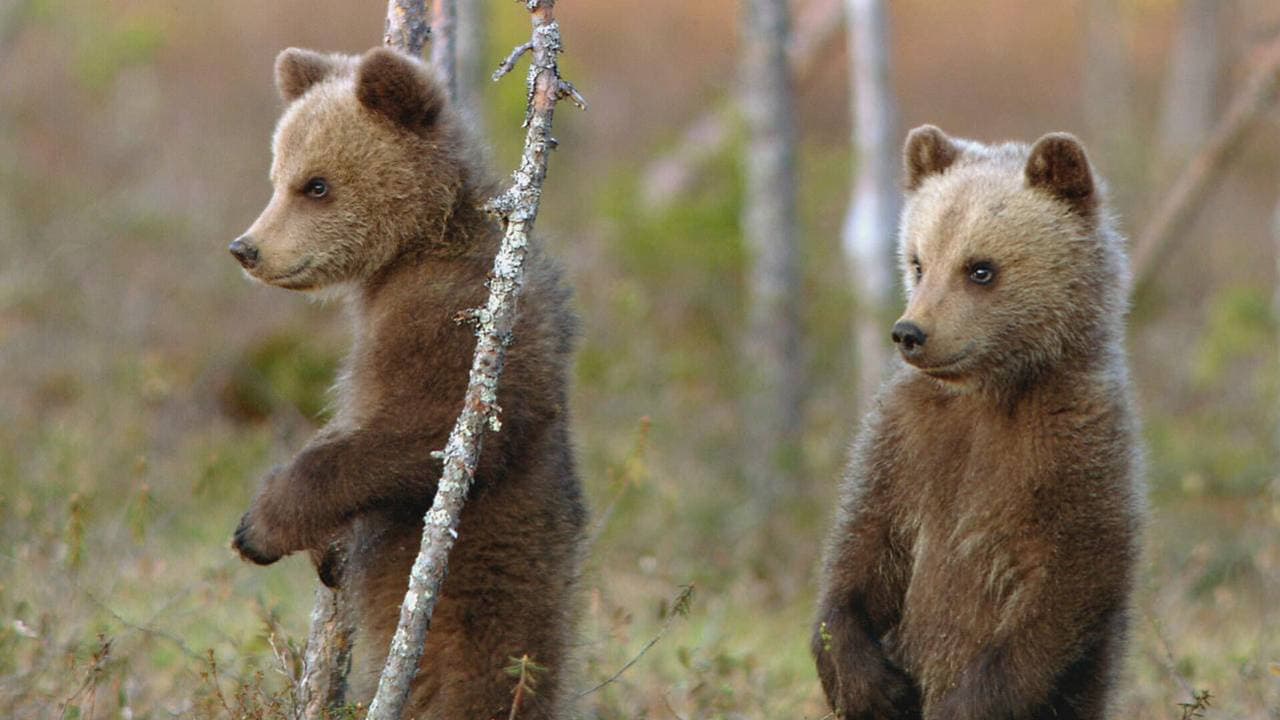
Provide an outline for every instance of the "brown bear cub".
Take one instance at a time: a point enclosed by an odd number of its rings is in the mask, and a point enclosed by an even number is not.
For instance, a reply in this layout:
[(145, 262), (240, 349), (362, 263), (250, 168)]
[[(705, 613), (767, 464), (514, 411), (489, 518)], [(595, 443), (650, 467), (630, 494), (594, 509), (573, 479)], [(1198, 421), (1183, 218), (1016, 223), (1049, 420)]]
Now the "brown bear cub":
[[(356, 58), (288, 49), (276, 60), (276, 81), (287, 106), (274, 134), (271, 179), (275, 192), (263, 213), (229, 249), (253, 278), (294, 290), (336, 289), (347, 297), (355, 338), (336, 388), (335, 416), (289, 463), (269, 473), (235, 533), (234, 547), (247, 560), (267, 565), (293, 552), (310, 551), (320, 560), (333, 537), (349, 538), (350, 558), (340, 582), (355, 590), (360, 626), (349, 700), (368, 703), (394, 630), (421, 534), (423, 515), (433, 499), (442, 464), (432, 453), (442, 449), (462, 404), (475, 344), (472, 329), (456, 319), (464, 311), (481, 306), (502, 230), (481, 208), (497, 189), (431, 67), (381, 47)], [(575, 600), (586, 514), (570, 441), (567, 389), (575, 322), (560, 271), (535, 245), (529, 251), (519, 317), (499, 393), (502, 429), (488, 435), (405, 717), (484, 719), (509, 715), (514, 681), (503, 670), (525, 653), (546, 669), (518, 714), (520, 718), (563, 718), (571, 694), (566, 682), (577, 604)], [(321, 559), (322, 578), (334, 583)]]
[(891, 334), (905, 362), (883, 388), (855, 444), (826, 554), (812, 648), (825, 694), (838, 718), (960, 720), (1105, 718), (1113, 680), (1121, 670), (1129, 597), (1135, 581), (1144, 505), (1137, 434), (1123, 347), (1129, 277), (1126, 258), (1100, 185), (1078, 140), (1066, 134), (1048, 134), (1035, 143), (988, 146), (950, 137), (927, 125), (910, 132), (905, 145), (907, 200), (902, 217), (899, 252), (909, 302)]

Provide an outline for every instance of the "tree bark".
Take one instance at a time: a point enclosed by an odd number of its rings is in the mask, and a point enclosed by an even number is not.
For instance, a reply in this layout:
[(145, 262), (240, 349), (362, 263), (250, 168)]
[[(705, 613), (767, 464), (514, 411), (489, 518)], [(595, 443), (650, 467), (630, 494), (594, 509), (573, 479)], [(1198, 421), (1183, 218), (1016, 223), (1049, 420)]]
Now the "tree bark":
[(490, 210), (502, 218), (506, 230), (490, 277), (490, 294), (485, 308), (476, 310), (478, 342), (463, 407), (443, 453), (443, 472), (433, 504), (424, 519), (424, 532), (419, 553), (412, 568), (400, 618), (379, 683), (378, 689), (367, 716), (368, 720), (395, 720), (400, 718), (423, 650), (431, 618), (446, 572), (448, 555), (458, 534), (459, 518), (472, 482), (485, 428), (500, 429), (499, 410), (495, 403), (499, 381), (516, 316), (517, 299), (523, 280), (525, 254), (539, 205), (550, 151), (555, 144), (550, 135), (554, 107), (558, 99), (568, 96), (581, 101), (574, 88), (559, 77), (557, 56), (561, 51), (559, 28), (553, 14), (554, 0), (526, 0), (532, 19), (531, 64), (527, 79), (529, 100), (525, 123), (527, 132), (521, 164), (514, 174), (512, 187), (490, 203)]
[(424, 0), (389, 0), (383, 40), (384, 45), (398, 49), (416, 58), (421, 58), (424, 47), (431, 36), (431, 29)]
[(1258, 117), (1275, 104), (1280, 86), (1280, 35), (1275, 35), (1259, 54), (1257, 65), (1204, 144), (1181, 172), (1135, 243), (1133, 262), (1136, 292), (1141, 292), (1152, 279), (1159, 265), (1182, 237), (1196, 210), (1201, 206), (1213, 184), (1242, 145), (1248, 129)]
[[(458, 98), (457, 61), (458, 55), (456, 37), (456, 24), (457, 14), (455, 0), (433, 0), (432, 10), (430, 62), (438, 69), (445, 81), (449, 98), (455, 102)], [(479, 0), (463, 0), (463, 4), (471, 4)]]
[(749, 372), (746, 469), (757, 516), (768, 510), (788, 477), (787, 452), (793, 448), (801, 419), (802, 381), (798, 308), (799, 285), (795, 139), (792, 82), (786, 50), (790, 29), (786, 0), (747, 0), (744, 4), (741, 70), (741, 104), (749, 135), (745, 152), (746, 184), (742, 220), (744, 238), (750, 257), (748, 285), (748, 328), (744, 354)]
[[(305, 720), (321, 720), (330, 716), (334, 710), (344, 705), (355, 627), (351, 592), (339, 580), (341, 586), (334, 591), (322, 584), (317, 586), (298, 691), (299, 702), (294, 716)], [(384, 29), (384, 44), (420, 58), (426, 42), (431, 36), (431, 27), (427, 23), (427, 11), (425, 0), (389, 0)], [(334, 542), (332, 571), (340, 579), (345, 573), (346, 553), (343, 538)], [(453, 26), (449, 25), (440, 34), (440, 44), (452, 43)], [(454, 83), (452, 65), (441, 68), (447, 82)], [(452, 0), (436, 0), (438, 6), (446, 4), (452, 7)]]
[[(351, 614), (352, 604), (350, 594), (345, 587), (332, 590), (320, 583), (316, 589), (314, 606), (311, 614), (310, 629), (304, 652), (302, 674), (299, 681), (297, 717), (307, 720), (322, 720), (333, 715), (332, 711), (344, 704), (354, 636), (354, 619)], [(346, 558), (336, 559), (339, 577)]]
[(880, 0), (846, 0), (846, 19), (849, 41), (849, 74), (851, 89), (855, 167), (852, 195), (842, 234), (857, 305), (855, 328), (858, 358), (858, 408), (865, 409), (882, 381), (890, 355), (884, 315), (893, 302), (896, 286), (896, 230), (901, 201), (897, 178), (899, 163), (896, 100), (889, 81), (890, 31), (885, 4)]
[[(641, 189), (646, 207), (654, 211), (668, 205), (694, 185), (706, 164), (724, 150), (730, 139), (736, 103), (731, 99), (722, 99), (715, 102), (712, 108), (697, 117), (685, 128), (675, 146), (649, 163), (642, 173)], [(794, 76), (800, 79), (809, 76), (817, 65), (817, 60), (839, 34), (842, 0), (812, 0), (800, 15), (787, 52)]]

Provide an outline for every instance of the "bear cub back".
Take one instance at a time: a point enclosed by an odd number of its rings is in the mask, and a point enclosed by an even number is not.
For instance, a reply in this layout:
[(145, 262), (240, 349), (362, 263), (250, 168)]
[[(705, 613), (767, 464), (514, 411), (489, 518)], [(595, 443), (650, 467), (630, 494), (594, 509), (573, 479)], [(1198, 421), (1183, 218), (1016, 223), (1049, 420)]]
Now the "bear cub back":
[[(293, 552), (310, 551), (323, 580), (353, 589), (360, 623), (348, 702), (369, 702), (390, 643), (421, 534), (423, 514), (431, 504), (442, 468), (438, 458), (461, 407), (476, 342), (471, 327), (457, 319), (487, 298), (486, 280), (501, 238), (501, 228), (482, 208), (497, 189), (433, 69), (397, 52), (377, 47), (361, 56), (327, 55), (291, 48), (278, 56), (275, 77), (286, 107), (273, 136), (272, 198), (260, 216), (229, 249), (253, 279), (282, 288), (335, 293), (345, 299), (352, 321), (353, 344), (335, 388), (335, 415), (289, 462), (268, 474), (235, 534), (234, 547), (248, 560), (265, 565)], [(586, 511), (571, 446), (567, 394), (576, 322), (560, 270), (535, 242), (528, 250), (520, 311), (498, 396), (503, 429), (487, 436), (406, 715), (422, 718), (505, 718), (510, 712), (513, 681), (504, 671), (512, 658), (527, 655), (546, 669), (519, 717), (546, 719), (566, 716)], [(334, 539), (344, 539), (350, 556), (340, 577), (328, 551)]]
[(910, 132), (903, 152), (907, 194), (900, 230), (900, 267), (909, 302), (890, 332), (903, 360), (864, 421), (841, 487), (839, 509), (826, 549), (812, 646), (825, 694), (839, 718), (1104, 718), (1115, 677), (1120, 671), (1144, 513), (1140, 451), (1123, 346), (1129, 275), (1122, 242), (1107, 207), (1105, 192), (1078, 140), (1067, 134), (1048, 134), (1032, 144), (987, 145), (953, 138), (926, 125)]

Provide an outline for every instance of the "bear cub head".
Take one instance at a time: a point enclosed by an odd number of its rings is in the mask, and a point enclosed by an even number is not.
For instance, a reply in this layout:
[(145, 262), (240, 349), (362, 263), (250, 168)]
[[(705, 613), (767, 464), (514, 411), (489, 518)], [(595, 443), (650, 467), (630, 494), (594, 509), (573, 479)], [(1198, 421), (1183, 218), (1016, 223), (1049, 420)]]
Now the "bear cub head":
[(1124, 314), (1129, 280), (1122, 244), (1105, 205), (1104, 190), (1078, 140), (1066, 133), (1048, 133), (1031, 146), (1014, 143), (990, 146), (951, 137), (927, 124), (910, 132), (903, 148), (907, 195), (900, 228), (899, 259), (908, 301), (905, 312), (892, 328), (892, 337), (905, 361), (946, 388), (959, 392), (1023, 387), (1041, 373), (1068, 363), (1084, 368), (1115, 346)]
[(444, 87), (430, 66), (390, 49), (376, 48), (360, 56), (328, 55), (290, 47), (278, 56), (275, 67), (276, 85), (287, 106), (273, 134), (273, 160), (269, 174), (274, 192), (268, 205), (244, 235), (228, 248), (250, 276), (270, 285), (307, 291), (368, 278), (406, 251), (418, 247), (428, 250), (445, 244), (445, 230), (464, 183), (459, 124), (448, 104)]

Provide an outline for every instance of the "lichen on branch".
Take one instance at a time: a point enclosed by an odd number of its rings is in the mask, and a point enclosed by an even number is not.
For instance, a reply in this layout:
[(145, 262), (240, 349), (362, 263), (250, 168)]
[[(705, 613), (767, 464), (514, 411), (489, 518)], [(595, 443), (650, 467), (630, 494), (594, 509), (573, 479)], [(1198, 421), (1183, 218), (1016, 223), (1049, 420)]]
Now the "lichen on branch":
[(477, 344), (462, 410), (445, 446), (442, 477), (431, 509), (426, 513), (421, 548), (411, 571), (400, 618), (368, 717), (372, 720), (391, 720), (400, 718), (423, 651), (431, 617), (446, 573), (448, 556), (458, 536), (458, 525), (481, 451), (485, 428), (500, 430), (500, 409), (496, 403), (499, 382), (516, 319), (517, 300), (523, 283), (525, 254), (539, 206), (550, 151), (556, 144), (550, 134), (555, 103), (563, 97), (582, 98), (559, 74), (557, 57), (561, 50), (559, 27), (553, 16), (554, 0), (527, 0), (534, 32), (527, 51), (514, 53), (503, 66), (510, 67), (526, 52), (531, 54), (524, 152), (510, 188), (487, 206), (503, 222), (504, 234), (489, 280), (490, 293), (485, 307), (469, 315), (477, 323)]

